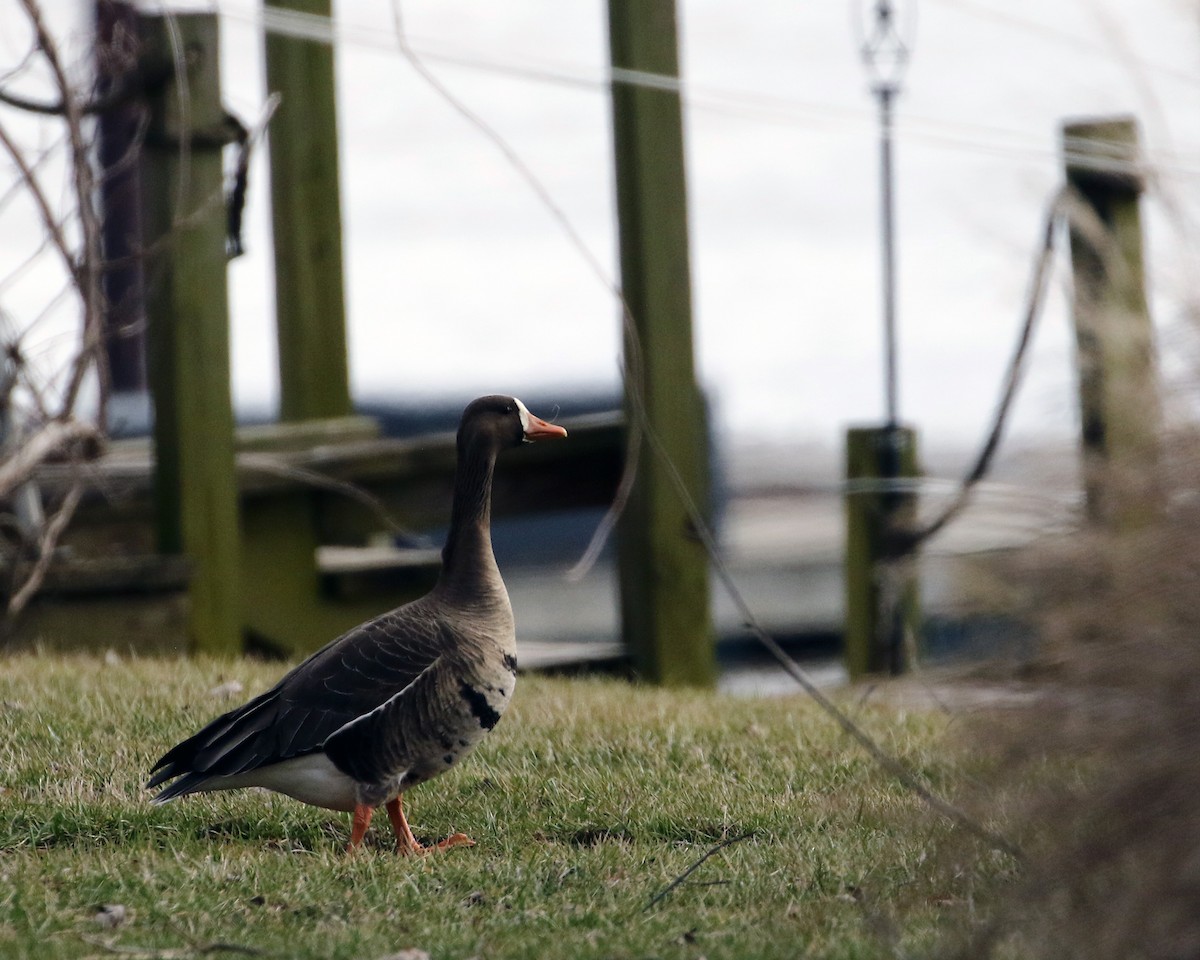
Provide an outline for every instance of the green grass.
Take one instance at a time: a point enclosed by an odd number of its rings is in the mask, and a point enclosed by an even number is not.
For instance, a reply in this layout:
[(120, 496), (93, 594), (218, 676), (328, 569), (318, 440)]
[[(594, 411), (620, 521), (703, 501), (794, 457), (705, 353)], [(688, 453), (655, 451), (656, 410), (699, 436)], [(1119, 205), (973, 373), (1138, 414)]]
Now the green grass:
[[(212, 716), (271, 684), (280, 665), (22, 656), (0, 661), (0, 958), (115, 956), (111, 948), (174, 952), (228, 942), (276, 956), (372, 960), (409, 947), (439, 958), (502, 957), (590, 958), (873, 957), (898, 949), (920, 953), (975, 907), (975, 894), (1006, 867), (985, 857), (964, 873), (932, 869), (953, 831), (878, 770), (803, 697), (750, 702), (694, 692), (660, 691), (611, 681), (522, 677), (513, 706), (488, 741), (459, 768), (409, 794), (406, 805), (417, 837), (429, 841), (462, 829), (479, 845), (413, 860), (394, 856), (386, 817), (376, 818), (365, 850), (346, 856), (347, 818), (255, 790), (209, 795), (152, 807), (142, 786), (150, 765), (164, 750)], [(859, 710), (860, 720), (935, 787), (944, 788), (960, 775), (944, 715), (893, 711), (880, 705)], [(716, 843), (750, 831), (753, 835), (718, 852), (651, 910), (644, 909), (653, 896)], [(123, 904), (128, 919), (113, 931), (94, 921), (97, 904)], [(246, 686), (238, 700), (217, 701), (207, 691), (230, 678)]]

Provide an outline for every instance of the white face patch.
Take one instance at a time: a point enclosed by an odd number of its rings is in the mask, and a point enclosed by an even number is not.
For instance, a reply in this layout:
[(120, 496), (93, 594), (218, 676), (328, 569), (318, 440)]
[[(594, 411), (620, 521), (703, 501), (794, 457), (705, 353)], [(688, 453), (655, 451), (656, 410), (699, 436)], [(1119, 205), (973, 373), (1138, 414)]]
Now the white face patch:
[(514, 397), (513, 399), (517, 406), (524, 435), (528, 433), (530, 426), (530, 416), (529, 412), (521, 400)]

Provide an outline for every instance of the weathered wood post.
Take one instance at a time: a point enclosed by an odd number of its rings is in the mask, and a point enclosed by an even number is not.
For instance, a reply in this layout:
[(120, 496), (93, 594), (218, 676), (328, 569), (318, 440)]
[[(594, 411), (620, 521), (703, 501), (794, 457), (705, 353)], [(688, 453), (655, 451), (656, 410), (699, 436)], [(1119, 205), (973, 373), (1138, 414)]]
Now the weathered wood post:
[[(281, 406), (281, 418), (290, 421), (349, 415), (351, 409), (346, 347), (340, 195), (333, 48), (318, 42), (268, 33), (266, 39), (266, 63), (268, 91), (281, 93), (281, 103), (272, 120), (269, 137)], [(276, 0), (277, 7), (328, 17), (331, 12), (331, 0)]]
[(846, 602), (844, 647), (846, 668), (852, 680), (878, 673), (897, 675), (910, 669), (913, 641), (919, 626), (918, 593), (912, 560), (898, 556), (898, 545), (906, 539), (895, 534), (912, 528), (916, 518), (917, 497), (914, 491), (894, 489), (897, 480), (919, 476), (916, 433), (912, 428), (886, 426), (853, 428), (847, 432), (846, 497), (847, 531), (845, 561)]
[[(708, 455), (704, 405), (694, 375), (686, 198), (681, 104), (678, 91), (635, 87), (614, 78), (612, 89), (622, 291), (633, 319), (633, 331), (627, 331), (627, 356), (638, 358), (629, 374), (642, 382), (627, 384), (630, 418), (638, 417), (637, 404), (644, 403), (646, 423), (659, 442), (652, 444), (643, 437), (637, 479), (619, 528), (619, 562), (623, 634), (639, 675), (660, 683), (710, 685), (715, 682), (715, 658), (711, 626), (707, 557), (663, 458), (669, 458), (694, 502), (704, 508), (708, 502)], [(634, 69), (672, 77), (679, 74), (674, 0), (609, 0), (610, 57), (613, 69)]]
[[(98, 185), (103, 216), (102, 242), (105, 265), (102, 277), (105, 307), (102, 319), (111, 389), (110, 408), (110, 427), (120, 428), (122, 419), (140, 412), (145, 417), (147, 382), (145, 349), (144, 264), (134, 254), (140, 219), (140, 164), (127, 162), (139, 139), (142, 105), (130, 98), (97, 114), (97, 158), (103, 174)], [(134, 45), (137, 32), (137, 12), (131, 3), (115, 0), (97, 0), (95, 5), (97, 93), (103, 97), (127, 84), (135, 72)]]
[(1139, 165), (1137, 124), (1131, 117), (1065, 122), (1061, 131), (1067, 182), (1075, 189), (1069, 231), (1074, 284), (1073, 312), (1076, 334), (1084, 478), (1089, 518), (1120, 528), (1147, 519), (1159, 503), (1157, 480), (1158, 436), (1162, 416), (1156, 378), (1153, 328), (1146, 299), (1139, 200), (1144, 185)]
[(138, 15), (142, 75), (159, 75), (180, 56), (185, 76), (175, 76), (149, 94), (150, 121), (145, 138), (141, 176), (144, 246), (146, 266), (149, 377), (154, 401), (158, 546), (163, 553), (186, 554), (193, 566), (189, 590), (191, 640), (197, 651), (231, 654), (241, 651), (237, 490), (234, 467), (234, 430), (230, 386), (222, 148), (229, 139), (219, 93), (217, 17), (210, 14), (173, 14), (169, 17)]

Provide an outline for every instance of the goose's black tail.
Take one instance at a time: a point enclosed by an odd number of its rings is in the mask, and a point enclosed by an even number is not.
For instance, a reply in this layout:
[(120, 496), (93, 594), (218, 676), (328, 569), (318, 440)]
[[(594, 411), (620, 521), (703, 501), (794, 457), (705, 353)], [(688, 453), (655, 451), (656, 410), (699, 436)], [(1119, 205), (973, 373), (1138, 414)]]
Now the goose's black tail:
[(216, 777), (230, 776), (259, 766), (271, 752), (270, 745), (263, 742), (262, 733), (269, 729), (278, 711), (278, 692), (272, 690), (215, 719), (194, 735), (178, 744), (157, 761), (151, 771), (152, 776), (145, 787), (152, 789), (175, 779), (152, 799), (154, 803), (161, 803), (180, 796), (204, 790), (206, 783)]

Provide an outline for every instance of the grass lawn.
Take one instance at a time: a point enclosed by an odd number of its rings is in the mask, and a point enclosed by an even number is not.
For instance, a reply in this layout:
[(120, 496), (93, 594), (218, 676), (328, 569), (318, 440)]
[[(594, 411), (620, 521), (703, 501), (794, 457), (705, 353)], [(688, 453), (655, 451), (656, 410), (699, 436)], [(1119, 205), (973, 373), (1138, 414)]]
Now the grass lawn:
[[(610, 680), (522, 677), (514, 704), (488, 741), (460, 767), (409, 794), (406, 805), (416, 836), (427, 842), (462, 829), (478, 846), (406, 860), (392, 854), (387, 817), (377, 817), (364, 850), (347, 857), (348, 818), (258, 790), (208, 795), (152, 807), (142, 785), (155, 758), (211, 717), (270, 685), (281, 672), (280, 664), (20, 656), (0, 661), (0, 958), (172, 957), (247, 955), (375, 960), (411, 947), (439, 958), (500, 957), (592, 958), (871, 957), (929, 949), (943, 930), (965, 920), (990, 885), (1010, 869), (1003, 857), (983, 857), (957, 872), (937, 867), (944, 849), (963, 847), (961, 836), (880, 771), (804, 697), (752, 701), (637, 687)], [(961, 775), (945, 713), (908, 713), (870, 704), (855, 715), (936, 789), (945, 789)], [(649, 910), (650, 899), (719, 841), (751, 833), (718, 852)], [(101, 904), (121, 904), (125, 919), (111, 930), (96, 920)], [(245, 686), (234, 698), (221, 700), (209, 691), (231, 679)]]

